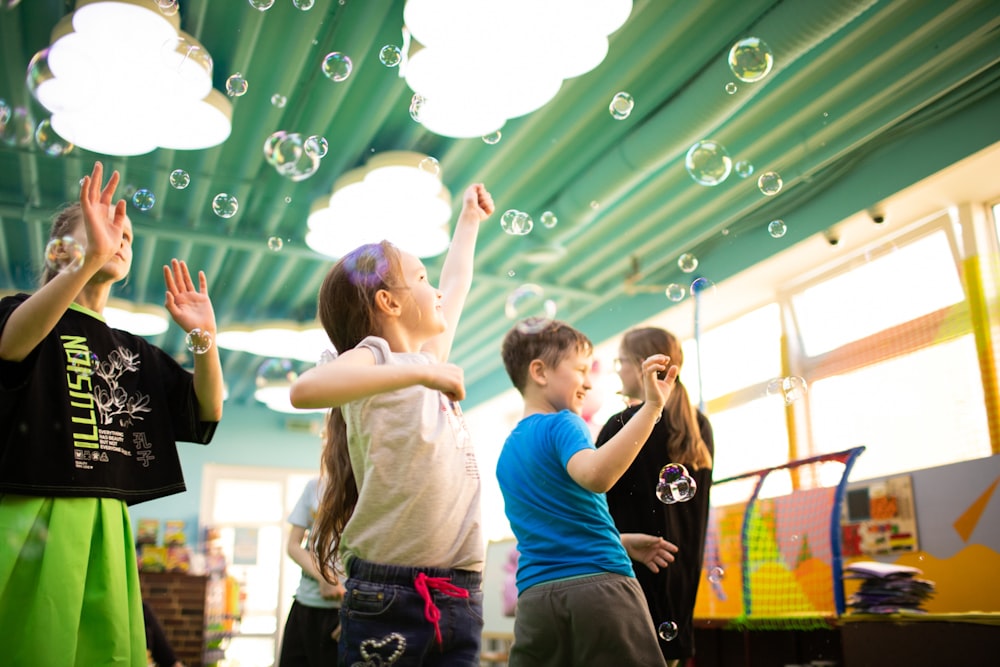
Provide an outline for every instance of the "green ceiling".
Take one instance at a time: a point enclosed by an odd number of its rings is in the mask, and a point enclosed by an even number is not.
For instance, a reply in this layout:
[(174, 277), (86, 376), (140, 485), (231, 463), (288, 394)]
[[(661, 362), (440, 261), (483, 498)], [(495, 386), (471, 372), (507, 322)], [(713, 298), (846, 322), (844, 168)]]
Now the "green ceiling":
[[(416, 150), (439, 158), (444, 183), (457, 198), (469, 182), (482, 181), (491, 190), (500, 210), (555, 211), (559, 224), (518, 238), (503, 234), (496, 214), (481, 231), (474, 282), (451, 359), (465, 368), (470, 407), (509, 387), (498, 356), (500, 339), (511, 323), (503, 314), (506, 296), (525, 281), (540, 284), (558, 305), (558, 314), (601, 341), (669, 306), (661, 292), (627, 290), (625, 279), (638, 259), (640, 285), (659, 286), (703, 276), (716, 283), (1000, 138), (1000, 2), (983, 1), (635, 1), (630, 19), (611, 37), (609, 55), (597, 69), (565, 82), (556, 98), (540, 110), (508, 122), (498, 144), (432, 135), (409, 117), (410, 89), (377, 59), (381, 45), (401, 42), (403, 0), (319, 0), (307, 13), (282, 0), (263, 13), (241, 0), (181, 0), (181, 27), (204, 44), (214, 59), (214, 87), (223, 91), (228, 74), (241, 71), (250, 83), (248, 94), (234, 100), (233, 134), (222, 146), (200, 151), (158, 151), (133, 158), (101, 158), (122, 173), (124, 183), (153, 189), (158, 203), (146, 214), (129, 207), (137, 236), (132, 276), (115, 295), (141, 303), (163, 303), (162, 265), (177, 255), (208, 274), (220, 327), (280, 319), (313, 322), (318, 285), (331, 263), (304, 244), (308, 209), (345, 171), (361, 165), (375, 151)], [(52, 211), (77, 196), (78, 181), (98, 156), (78, 149), (58, 159), (14, 140), (0, 143), (0, 290), (33, 289)], [(25, 90), (25, 66), (74, 3), (54, 0), (24, 0), (12, 10), (0, 9), (0, 98), (42, 120), (48, 113)], [(693, 142), (709, 138), (722, 143), (733, 157), (782, 174), (785, 187), (773, 198), (762, 195), (753, 179), (730, 178), (713, 188), (696, 184), (684, 169), (684, 156)], [(315, 176), (298, 183), (281, 177), (262, 159), (263, 139), (278, 129), (326, 135), (331, 149)], [(731, 45), (745, 36), (759, 36), (771, 47), (776, 61), (769, 76), (727, 95), (724, 85), (734, 79), (725, 59)], [(223, 362), (232, 402), (251, 403), (258, 356), (224, 351)], [(348, 54), (355, 64), (351, 77), (337, 85), (324, 77), (319, 65), (330, 50)], [(240, 212), (226, 221), (211, 214), (211, 198), (223, 190), (239, 197)], [(618, 90), (631, 93), (636, 107), (627, 120), (613, 120), (607, 105)], [(175, 326), (153, 342), (183, 357), (183, 336)], [(192, 175), (191, 187), (177, 192), (166, 185), (169, 172), (182, 167)], [(701, 259), (697, 273), (681, 274), (675, 262), (687, 250)], [(788, 223), (788, 235), (776, 241), (766, 233), (767, 222), (779, 216)], [(280, 253), (266, 247), (272, 234), (288, 239)], [(536, 254), (554, 243), (566, 249), (560, 258)], [(288, 96), (284, 109), (269, 102), (275, 92)], [(436, 277), (441, 257), (425, 262)]]

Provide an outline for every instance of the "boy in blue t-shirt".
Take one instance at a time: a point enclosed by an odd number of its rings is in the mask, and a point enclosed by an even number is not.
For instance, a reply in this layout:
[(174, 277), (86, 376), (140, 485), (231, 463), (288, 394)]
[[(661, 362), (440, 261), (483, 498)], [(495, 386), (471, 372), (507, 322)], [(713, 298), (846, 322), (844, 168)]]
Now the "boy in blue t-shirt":
[(526, 333), (515, 327), (505, 337), (501, 351), (507, 373), (524, 399), (524, 415), (506, 440), (497, 463), (497, 476), (520, 554), (517, 576), (518, 600), (509, 666), (665, 666), (641, 588), (635, 579), (630, 557), (655, 571), (671, 562), (676, 547), (659, 537), (636, 534), (619, 535), (608, 509), (605, 493), (628, 468), (649, 435), (676, 380), (678, 370), (665, 355), (652, 355), (641, 364), (645, 403), (618, 434), (597, 450), (580, 414), (590, 383), (593, 347), (586, 335), (557, 320), (536, 333)]

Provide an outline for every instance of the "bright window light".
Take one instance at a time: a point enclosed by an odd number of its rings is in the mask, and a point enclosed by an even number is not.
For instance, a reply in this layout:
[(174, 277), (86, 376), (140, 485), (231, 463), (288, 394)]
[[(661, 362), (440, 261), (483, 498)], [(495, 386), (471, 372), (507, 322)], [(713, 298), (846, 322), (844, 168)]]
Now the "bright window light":
[[(781, 325), (778, 304), (770, 304), (702, 334), (700, 342), (700, 359), (703, 396), (707, 401), (780, 375), (780, 354)], [(699, 361), (693, 350), (686, 346), (682, 379), (687, 385), (693, 401), (697, 402), (699, 397), (697, 382)]]
[(713, 428), (713, 436), (716, 446), (713, 470), (713, 479), (721, 479), (747, 472), (782, 464), (788, 462), (788, 438), (785, 417), (785, 405), (780, 399), (763, 397), (758, 399), (708, 416)]
[(811, 287), (791, 298), (806, 355), (815, 356), (888, 328), (962, 301), (964, 295), (947, 237), (943, 231), (938, 231), (897, 249), (886, 255)]
[(810, 417), (815, 453), (828, 453), (864, 444), (867, 449), (857, 460), (850, 479), (863, 479), (987, 456), (991, 454), (983, 391), (973, 335), (966, 336), (852, 372), (815, 381), (811, 386), (809, 399)]

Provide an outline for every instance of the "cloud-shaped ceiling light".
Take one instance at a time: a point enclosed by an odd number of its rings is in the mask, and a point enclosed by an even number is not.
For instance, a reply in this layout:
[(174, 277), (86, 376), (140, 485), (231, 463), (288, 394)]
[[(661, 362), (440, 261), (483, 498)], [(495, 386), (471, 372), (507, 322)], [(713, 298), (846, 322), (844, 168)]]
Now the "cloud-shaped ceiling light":
[(431, 132), (450, 137), (477, 137), (499, 130), (509, 118), (521, 116), (543, 106), (557, 94), (564, 80), (584, 74), (599, 65), (608, 53), (608, 35), (618, 29), (631, 14), (632, 0), (604, 0), (583, 5), (576, 0), (407, 0), (404, 10), (405, 27), (422, 48), (412, 48), (400, 73), (414, 92), (423, 98), (418, 120)]
[(420, 153), (405, 151), (392, 151), (372, 156), (364, 167), (349, 171), (335, 182), (332, 195), (316, 201), (309, 216), (306, 243), (316, 251), (337, 259), (362, 244), (388, 240), (403, 250), (420, 257), (433, 257), (444, 251), (449, 245), (448, 225), (451, 215), (450, 194), (440, 181), (436, 160)]
[(75, 11), (61, 20), (52, 31), (50, 46), (36, 54), (29, 66), (26, 82), (38, 101), (52, 113), (51, 126), (61, 137), (85, 149), (109, 155), (126, 156), (143, 154), (161, 148), (188, 150), (208, 148), (222, 143), (230, 135), (232, 110), (229, 100), (212, 86), (212, 58), (203, 46), (180, 29), (178, 15), (164, 16), (150, 0), (77, 0)]

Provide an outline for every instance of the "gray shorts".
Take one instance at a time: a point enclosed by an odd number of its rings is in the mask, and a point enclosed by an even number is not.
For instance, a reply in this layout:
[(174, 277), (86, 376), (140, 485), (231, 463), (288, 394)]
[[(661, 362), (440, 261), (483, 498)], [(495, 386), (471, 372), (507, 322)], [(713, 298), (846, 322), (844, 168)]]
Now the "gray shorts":
[(525, 590), (518, 598), (514, 629), (514, 639), (508, 663), (510, 667), (620, 667), (666, 667), (642, 591), (636, 579), (617, 574), (606, 573), (540, 584)]

